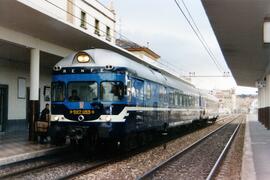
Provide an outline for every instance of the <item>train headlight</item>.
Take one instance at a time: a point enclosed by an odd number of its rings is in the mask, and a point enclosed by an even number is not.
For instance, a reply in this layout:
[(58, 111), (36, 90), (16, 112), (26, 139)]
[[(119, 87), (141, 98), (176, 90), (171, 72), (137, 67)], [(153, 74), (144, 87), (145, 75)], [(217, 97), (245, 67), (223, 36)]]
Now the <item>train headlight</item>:
[(106, 120), (105, 118), (106, 121), (111, 121), (111, 116), (110, 115), (106, 116)]
[(91, 61), (91, 58), (88, 54), (84, 52), (81, 52), (77, 54), (76, 57), (77, 61), (80, 63), (87, 63)]
[(107, 121), (107, 122), (111, 121), (111, 116), (109, 115), (104, 115), (100, 117), (100, 120)]
[(58, 115), (57, 117), (56, 115), (54, 118), (55, 121), (58, 121), (59, 119)]

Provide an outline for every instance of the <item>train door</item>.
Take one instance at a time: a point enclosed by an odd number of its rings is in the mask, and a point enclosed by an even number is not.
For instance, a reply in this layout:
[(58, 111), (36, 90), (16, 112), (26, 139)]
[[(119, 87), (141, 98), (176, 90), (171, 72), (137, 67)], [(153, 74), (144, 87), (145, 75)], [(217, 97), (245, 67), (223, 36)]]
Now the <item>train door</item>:
[(7, 121), (8, 105), (8, 86), (4, 85), (0, 85), (0, 132), (4, 131), (5, 129), (6, 121)]

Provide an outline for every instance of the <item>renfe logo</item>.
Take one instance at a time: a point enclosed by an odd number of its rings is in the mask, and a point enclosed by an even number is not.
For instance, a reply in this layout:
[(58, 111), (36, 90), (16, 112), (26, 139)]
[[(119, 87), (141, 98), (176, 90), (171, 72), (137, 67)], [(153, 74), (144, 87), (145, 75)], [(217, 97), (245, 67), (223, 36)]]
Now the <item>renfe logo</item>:
[(79, 104), (79, 108), (82, 109), (84, 108), (84, 102), (80, 102)]

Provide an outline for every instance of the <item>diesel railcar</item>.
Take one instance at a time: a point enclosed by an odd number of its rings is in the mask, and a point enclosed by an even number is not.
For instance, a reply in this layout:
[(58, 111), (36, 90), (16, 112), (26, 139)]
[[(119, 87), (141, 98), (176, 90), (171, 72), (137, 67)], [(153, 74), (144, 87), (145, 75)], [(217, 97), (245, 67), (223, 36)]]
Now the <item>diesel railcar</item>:
[(110, 50), (100, 49), (91, 49), (72, 54), (63, 59), (54, 66), (53, 71), (52, 85), (51, 120), (51, 137), (52, 143), (57, 144), (64, 143), (67, 136), (69, 136), (72, 142), (82, 142), (87, 143), (93, 146), (99, 141), (108, 140), (114, 140), (121, 143), (129, 137), (144, 134), (147, 132), (160, 132), (169, 130), (171, 128), (196, 122), (212, 120), (216, 119), (218, 115), (218, 101), (212, 96), (199, 90), (193, 85), (175, 76), (164, 70), (155, 67), (149, 64), (137, 62)]

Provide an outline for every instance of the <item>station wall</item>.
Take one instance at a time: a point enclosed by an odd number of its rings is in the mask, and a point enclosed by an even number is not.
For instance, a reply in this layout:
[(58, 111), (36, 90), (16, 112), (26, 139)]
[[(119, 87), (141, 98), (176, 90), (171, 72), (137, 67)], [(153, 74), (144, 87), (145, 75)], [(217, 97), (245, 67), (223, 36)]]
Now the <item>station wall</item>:
[[(29, 62), (19, 61), (13, 61), (0, 58), (0, 85), (8, 85), (8, 119), (6, 125), (6, 131), (22, 130), (27, 128), (26, 115), (26, 109), (27, 97), (25, 93), (25, 98), (19, 98), (18, 95), (18, 79), (21, 78), (25, 79), (25, 92), (27, 92), (26, 88), (29, 87), (30, 82), (29, 67), (30, 66)], [(50, 87), (51, 77), (51, 69), (46, 67), (40, 67), (40, 110), (44, 109), (45, 104), (50, 102), (44, 100), (44, 93), (43, 95), (44, 86)]]

